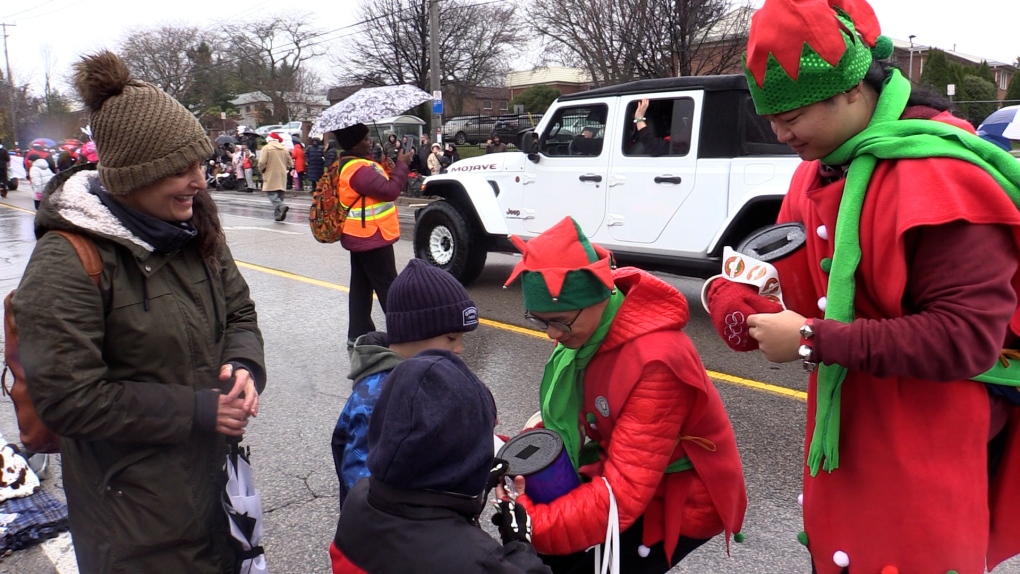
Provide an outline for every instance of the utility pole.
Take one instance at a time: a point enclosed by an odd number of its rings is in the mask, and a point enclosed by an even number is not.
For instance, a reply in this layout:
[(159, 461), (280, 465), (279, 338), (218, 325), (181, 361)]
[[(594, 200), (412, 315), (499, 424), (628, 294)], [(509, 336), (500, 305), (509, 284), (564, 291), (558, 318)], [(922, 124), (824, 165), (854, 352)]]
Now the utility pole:
[(13, 24), (0, 23), (3, 30), (3, 40), (6, 65), (7, 81), (10, 88), (10, 117), (13, 141), (13, 147), (18, 146), (17, 129), (16, 94), (16, 90), (11, 73), (7, 43), (7, 32), (6, 28), (16, 26)]
[(908, 73), (908, 80), (913, 82), (912, 74), (913, 70), (913, 53), (914, 51), (913, 40), (917, 35), (909, 35), (908, 40), (909, 38), (910, 46), (909, 48), (910, 52), (909, 56)]
[[(430, 22), (429, 40), (430, 38), (430, 86), (434, 99), (438, 93), (441, 99), (441, 81), (439, 60), (440, 56), (439, 51), (439, 0), (430, 0), (429, 12)], [(434, 106), (431, 125), (433, 141), (440, 141), (442, 133), (441, 131), (442, 119), (441, 114), (437, 114)]]

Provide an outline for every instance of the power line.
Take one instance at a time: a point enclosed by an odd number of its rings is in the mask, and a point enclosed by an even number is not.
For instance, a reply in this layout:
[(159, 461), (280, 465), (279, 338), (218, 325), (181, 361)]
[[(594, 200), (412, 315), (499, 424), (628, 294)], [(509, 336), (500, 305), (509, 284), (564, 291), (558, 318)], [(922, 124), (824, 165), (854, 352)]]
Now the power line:
[(18, 19), (22, 21), (29, 20), (45, 16), (59, 12), (65, 10), (83, 2), (85, 0), (78, 0), (66, 6), (61, 7), (41, 14), (35, 14)]
[(54, 0), (48, 0), (40, 4), (36, 5), (22, 11), (0, 17), (0, 18), (5, 19), (9, 19), (14, 17), (40, 8), (52, 2)]

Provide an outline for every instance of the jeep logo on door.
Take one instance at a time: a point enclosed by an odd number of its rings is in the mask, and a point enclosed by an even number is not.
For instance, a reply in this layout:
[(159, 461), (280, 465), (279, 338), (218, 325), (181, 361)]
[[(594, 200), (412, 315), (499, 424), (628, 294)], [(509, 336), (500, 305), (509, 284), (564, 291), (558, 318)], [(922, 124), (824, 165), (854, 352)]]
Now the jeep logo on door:
[(507, 209), (506, 214), (508, 216), (515, 217), (519, 217), (520, 215), (520, 210), (516, 209)]

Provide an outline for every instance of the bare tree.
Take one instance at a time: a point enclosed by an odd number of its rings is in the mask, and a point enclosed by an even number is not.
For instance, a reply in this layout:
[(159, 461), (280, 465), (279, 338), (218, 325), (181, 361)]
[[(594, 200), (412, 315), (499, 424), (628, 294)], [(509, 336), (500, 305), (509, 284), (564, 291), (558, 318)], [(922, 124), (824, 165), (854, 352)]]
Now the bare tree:
[[(343, 55), (333, 54), (330, 58), (332, 66), (345, 71), (335, 77), (336, 82), (375, 85), (409, 83), (426, 90), (430, 88), (430, 69), (429, 0), (366, 0), (358, 12), (363, 23)], [(468, 89), (478, 86), (500, 85), (509, 68), (509, 59), (525, 42), (522, 24), (516, 13), (516, 7), (508, 3), (486, 4), (471, 3), (466, 0), (446, 0), (441, 3), (439, 48), (443, 90), (452, 110), (459, 110)]]
[[(642, 77), (672, 77), (696, 75), (707, 75), (731, 72), (740, 64), (742, 55), (746, 48), (746, 40), (753, 11), (747, 0), (736, 2), (729, 0), (673, 0), (667, 17), (658, 19), (650, 18), (645, 21), (647, 33), (652, 38), (658, 37), (666, 39), (664, 49), (648, 51), (632, 64)], [(653, 67), (644, 63), (654, 61), (659, 65)]]
[(532, 0), (530, 13), (535, 28), (547, 38), (550, 54), (564, 63), (585, 68), (597, 85), (611, 84), (642, 78), (713, 74), (729, 71), (738, 65), (743, 52), (751, 13), (749, 0)]
[(153, 28), (139, 29), (130, 33), (120, 46), (120, 56), (136, 78), (152, 83), (179, 100), (192, 88), (195, 80), (195, 65), (188, 53), (202, 43), (206, 35), (198, 27), (179, 25), (166, 24)]
[(273, 114), (277, 119), (290, 120), (290, 115), (287, 103), (288, 94), (309, 92), (308, 84), (316, 81), (305, 65), (310, 59), (322, 55), (323, 49), (318, 46), (320, 33), (313, 28), (302, 18), (275, 16), (243, 27), (238, 34), (229, 37), (228, 41), (234, 43), (230, 53), (238, 59), (237, 74), (240, 81), (270, 98), (273, 105)]
[(549, 54), (562, 63), (582, 67), (587, 70), (596, 84), (611, 84), (629, 80), (637, 76), (629, 66), (637, 57), (641, 44), (647, 41), (641, 21), (649, 11), (646, 5), (656, 0), (533, 0), (529, 12), (535, 30), (545, 37)]
[(44, 43), (39, 48), (42, 59), (44, 78), (44, 96), (43, 100), (46, 108), (47, 113), (53, 112), (54, 103), (54, 90), (52, 86), (54, 70), (57, 64), (57, 59), (53, 52), (52, 44)]

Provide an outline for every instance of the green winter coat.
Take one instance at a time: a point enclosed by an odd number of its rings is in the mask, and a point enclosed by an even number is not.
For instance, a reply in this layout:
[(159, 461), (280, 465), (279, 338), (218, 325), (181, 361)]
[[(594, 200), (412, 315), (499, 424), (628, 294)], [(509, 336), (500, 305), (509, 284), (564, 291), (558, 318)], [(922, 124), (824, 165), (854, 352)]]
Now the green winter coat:
[[(13, 301), (30, 394), (42, 420), (61, 436), (63, 482), (79, 569), (83, 574), (124, 572), (217, 573), (232, 571), (232, 559), (220, 497), (225, 480), (222, 470), (226, 445), (223, 435), (198, 430), (194, 421), (196, 391), (220, 387), (218, 371), (229, 359), (251, 365), (256, 381), (265, 382), (263, 342), (247, 285), (225, 247), (220, 256), (222, 272), (207, 271), (194, 240), (175, 253), (162, 256), (125, 228), (88, 188), (96, 172), (77, 173), (45, 198), (36, 219), (37, 243)], [(41, 234), (55, 228), (85, 233), (94, 239), (104, 263), (100, 289), (86, 274), (70, 243), (57, 234)]]

